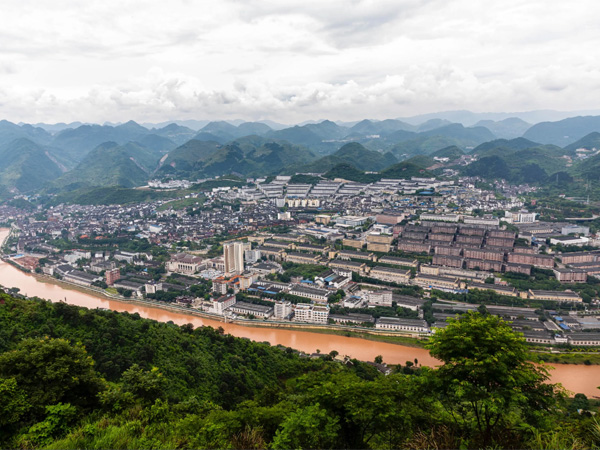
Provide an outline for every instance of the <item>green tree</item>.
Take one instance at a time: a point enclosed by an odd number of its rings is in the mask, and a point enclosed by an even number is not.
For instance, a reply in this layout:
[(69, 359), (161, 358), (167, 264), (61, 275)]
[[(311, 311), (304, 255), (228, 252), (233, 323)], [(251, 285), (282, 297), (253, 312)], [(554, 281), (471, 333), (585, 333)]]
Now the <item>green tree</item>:
[(15, 350), (0, 355), (0, 377), (15, 379), (19, 388), (26, 394), (30, 403), (39, 411), (48, 405), (56, 404), (60, 402), (69, 403), (75, 406), (94, 406), (97, 402), (97, 395), (104, 387), (103, 381), (94, 370), (94, 362), (81, 344), (72, 345), (68, 340), (44, 338), (42, 339), (26, 339), (20, 342)]
[(461, 433), (474, 435), (479, 445), (487, 446), (503, 437), (495, 435), (496, 430), (509, 428), (516, 423), (527, 423), (535, 426), (539, 417), (556, 403), (557, 386), (545, 383), (549, 378), (547, 370), (527, 361), (528, 353), (524, 338), (511, 330), (509, 325), (498, 317), (469, 312), (457, 320), (450, 319), (450, 324), (433, 335), (427, 346), (433, 356), (444, 363), (434, 374), (435, 387), (445, 408), (449, 411), (453, 421)]
[(77, 408), (69, 404), (59, 403), (55, 405), (46, 406), (46, 418), (41, 422), (37, 423), (31, 427), (27, 433), (21, 437), (21, 447), (28, 448), (32, 444), (36, 447), (44, 446), (49, 444), (55, 439), (63, 436), (68, 433), (69, 429), (78, 420), (78, 413)]
[[(7, 379), (0, 379), (0, 430), (10, 426), (19, 422), (29, 409), (30, 405), (25, 394), (17, 385), (17, 381), (13, 378), (9, 378)], [(0, 441), (2, 440), (1, 433), (0, 435)]]
[(337, 438), (337, 434), (340, 428), (337, 418), (333, 417), (317, 403), (298, 410), (289, 415), (283, 422), (274, 437), (272, 444), (272, 448), (277, 449), (327, 449), (336, 447)]
[(126, 392), (130, 392), (136, 397), (148, 403), (152, 403), (161, 396), (164, 390), (164, 379), (158, 368), (154, 367), (149, 371), (145, 371), (135, 364), (122, 374), (123, 390)]

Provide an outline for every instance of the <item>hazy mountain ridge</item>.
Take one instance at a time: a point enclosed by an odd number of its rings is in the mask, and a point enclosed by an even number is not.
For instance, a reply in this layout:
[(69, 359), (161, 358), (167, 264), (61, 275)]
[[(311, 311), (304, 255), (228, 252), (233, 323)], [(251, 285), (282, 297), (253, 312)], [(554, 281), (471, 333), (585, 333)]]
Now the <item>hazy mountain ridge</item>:
[[(325, 172), (338, 165), (347, 163), (366, 171), (381, 171), (403, 159), (418, 157), (412, 161), (429, 168), (437, 151), (454, 146), (461, 152), (471, 152), (480, 158), (497, 157), (507, 166), (508, 172), (496, 158), (491, 167), (500, 167), (499, 172), (516, 181), (526, 179), (533, 172), (535, 181), (551, 175), (555, 169), (577, 174), (592, 173), (578, 161), (570, 169), (564, 156), (573, 156), (576, 148), (600, 148), (600, 116), (586, 116), (536, 124), (527, 129), (522, 138), (501, 138), (529, 125), (520, 118), (495, 116), (485, 119), (473, 112), (464, 116), (478, 119), (473, 127), (448, 122), (453, 115), (421, 116), (420, 123), (394, 119), (361, 121), (340, 124), (327, 120), (279, 129), (275, 129), (263, 122), (217, 121), (205, 123), (199, 131), (173, 122), (149, 128), (132, 121), (117, 125), (72, 124), (77, 128), (68, 128), (67, 124), (44, 125), (15, 124), (5, 120), (0, 121), (0, 145), (5, 156), (0, 183), (3, 191), (30, 192), (59, 177), (61, 186), (79, 183), (102, 186), (114, 181), (127, 186), (137, 185), (152, 177), (201, 178), (233, 173), (244, 175), (265, 175), (296, 171)], [(152, 155), (152, 164), (141, 163), (142, 154), (125, 158), (113, 149), (105, 157), (105, 174), (101, 177), (98, 159), (103, 160), (96, 152), (92, 158), (85, 159), (96, 147), (111, 148), (107, 141), (124, 148), (144, 148), (143, 153)], [(132, 181), (126, 179), (127, 168), (131, 169)], [(476, 165), (470, 168), (470, 173), (479, 173)], [(115, 161), (121, 161), (126, 169), (120, 169)], [(545, 144), (549, 142), (558, 142), (560, 147)], [(14, 155), (24, 152), (20, 159)], [(24, 146), (22, 139), (30, 142)], [(518, 162), (522, 167), (513, 167)]]

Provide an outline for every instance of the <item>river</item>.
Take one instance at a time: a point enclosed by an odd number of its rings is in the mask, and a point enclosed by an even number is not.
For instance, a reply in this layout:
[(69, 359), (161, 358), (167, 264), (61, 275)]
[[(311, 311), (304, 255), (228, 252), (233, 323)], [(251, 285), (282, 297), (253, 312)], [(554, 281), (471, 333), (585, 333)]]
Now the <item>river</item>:
[[(383, 361), (392, 364), (403, 364), (416, 358), (420, 364), (434, 366), (438, 363), (425, 349), (385, 343), (358, 338), (285, 329), (265, 328), (244, 326), (167, 310), (160, 308), (110, 299), (66, 288), (55, 284), (43, 282), (32, 275), (25, 273), (0, 260), (0, 285), (19, 288), (21, 293), (28, 296), (35, 296), (53, 301), (64, 301), (70, 304), (90, 308), (103, 308), (122, 312), (137, 313), (142, 317), (164, 322), (171, 321), (180, 325), (188, 323), (198, 326), (222, 327), (226, 332), (238, 337), (243, 337), (262, 342), (266, 341), (273, 345), (282, 345), (310, 353), (320, 350), (323, 354), (335, 350), (340, 354), (366, 361), (372, 361), (376, 355), (382, 355)], [(561, 383), (567, 389), (576, 393), (580, 392), (590, 396), (599, 396), (600, 392), (597, 388), (600, 384), (600, 365), (589, 366), (577, 365), (553, 364), (554, 370), (551, 371), (552, 382)], [(0, 228), (0, 243), (7, 235), (8, 231)]]

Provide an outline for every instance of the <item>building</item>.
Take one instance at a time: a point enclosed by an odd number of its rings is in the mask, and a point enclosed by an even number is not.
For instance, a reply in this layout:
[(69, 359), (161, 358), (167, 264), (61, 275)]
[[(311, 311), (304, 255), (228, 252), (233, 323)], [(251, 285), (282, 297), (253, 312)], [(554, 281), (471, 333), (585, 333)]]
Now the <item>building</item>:
[(113, 269), (107, 270), (106, 269), (105, 274), (106, 282), (109, 286), (114, 284), (115, 282), (121, 278), (121, 276), (120, 269), (116, 268)]
[(497, 227), (499, 226), (500, 222), (499, 218), (493, 217), (491, 215), (487, 215), (483, 217), (473, 217), (465, 216), (463, 219), (464, 223), (467, 224), (482, 226)]
[(369, 273), (369, 277), (388, 282), (391, 282), (399, 284), (406, 284), (409, 282), (411, 274), (410, 270), (397, 269), (383, 266), (377, 266), (370, 269)]
[(211, 299), (212, 305), (209, 311), (215, 314), (223, 315), (226, 309), (230, 308), (232, 306), (236, 303), (236, 299), (235, 295), (225, 295), (215, 299)]
[(435, 214), (425, 213), (420, 215), (421, 221), (431, 221), (452, 222), (456, 223), (459, 222), (460, 216), (451, 214)]
[(571, 345), (578, 346), (600, 346), (600, 333), (589, 333), (585, 332), (583, 333), (573, 333), (568, 336), (568, 341)]
[(464, 264), (464, 260), (462, 257), (458, 256), (443, 255), (435, 254), (432, 259), (432, 264), (437, 265), (449, 267), (462, 268)]
[(288, 292), (292, 295), (311, 299), (315, 301), (323, 303), (327, 303), (328, 300), (332, 293), (326, 289), (322, 289), (314, 287), (310, 287), (302, 284), (294, 284)]
[(270, 318), (273, 314), (274, 308), (269, 306), (261, 305), (240, 301), (235, 303), (227, 309), (237, 314), (256, 317), (261, 318)]
[(380, 224), (395, 225), (403, 221), (406, 217), (404, 213), (396, 212), (383, 212), (376, 215), (376, 222)]
[(353, 261), (348, 261), (337, 259), (335, 259), (329, 262), (329, 267), (337, 269), (341, 269), (362, 274), (364, 273), (367, 264)]
[(588, 227), (583, 226), (579, 225), (570, 225), (562, 227), (561, 232), (562, 235), (576, 234), (580, 235), (587, 236), (590, 234), (590, 228)]
[(342, 242), (343, 246), (354, 247), (352, 248), (360, 249), (363, 247), (365, 242), (361, 240), (347, 239), (343, 239)]
[(239, 289), (244, 291), (248, 290), (253, 283), (258, 279), (258, 274), (255, 272), (244, 272), (243, 274), (238, 277), (239, 285)]
[(558, 236), (550, 238), (550, 244), (553, 245), (572, 246), (576, 246), (580, 247), (589, 244), (590, 239), (584, 236), (579, 237), (575, 236)]
[(376, 259), (373, 253), (362, 252), (358, 251), (344, 250), (338, 251), (338, 258), (344, 260), (349, 260), (353, 259), (366, 260), (372, 261)]
[(508, 296), (512, 297), (516, 297), (519, 295), (517, 291), (514, 287), (483, 283), (469, 282), (469, 290), (473, 289), (480, 290), (490, 290), (500, 295)]
[(554, 266), (554, 258), (550, 255), (543, 255), (537, 254), (510, 252), (512, 253), (508, 253), (508, 257), (507, 262), (515, 264), (522, 264), (531, 265), (544, 268), (548, 268), (552, 269)]
[(428, 275), (420, 273), (412, 280), (412, 283), (423, 288), (427, 290), (435, 289), (445, 291), (454, 292), (460, 289), (461, 285), (457, 277), (447, 277)]
[(223, 277), (219, 277), (212, 280), (212, 292), (219, 293), (217, 294), (225, 295), (229, 289), (229, 285), (228, 280)]
[(292, 303), (288, 301), (276, 301), (274, 307), (274, 318), (279, 319), (288, 319), (291, 315), (293, 311)]
[(416, 311), (421, 310), (423, 306), (426, 301), (426, 299), (409, 296), (403, 295), (398, 295), (394, 294), (392, 299), (396, 306), (409, 309)]
[(391, 235), (377, 234), (369, 234), (367, 237), (367, 243), (372, 243), (385, 244), (389, 245), (391, 244), (393, 240), (393, 236)]
[(566, 283), (585, 283), (587, 280), (587, 273), (584, 269), (561, 268), (554, 268), (553, 271), (555, 276), (558, 281)]
[(430, 331), (426, 321), (417, 319), (408, 319), (392, 317), (381, 317), (376, 321), (375, 328), (378, 329), (400, 331), (404, 331), (416, 333), (429, 333)]
[(406, 267), (417, 268), (419, 264), (418, 260), (410, 258), (404, 258), (389, 256), (383, 256), (379, 258), (378, 262), (384, 264), (392, 265), (402, 267)]
[(166, 265), (167, 271), (190, 275), (202, 270), (206, 268), (206, 265), (200, 257), (184, 253), (179, 253), (172, 256), (170, 261)]
[(294, 321), (311, 323), (324, 324), (328, 324), (329, 312), (329, 307), (325, 306), (315, 305), (303, 303), (295, 304), (294, 313)]
[(71, 270), (63, 276), (64, 280), (80, 285), (85, 286), (91, 286), (94, 282), (103, 280), (101, 279), (103, 278), (97, 275), (93, 275), (77, 270)]
[(330, 315), (329, 318), (333, 322), (341, 324), (354, 324), (359, 325), (369, 323), (374, 323), (375, 321), (373, 317), (367, 314), (361, 314), (349, 313), (351, 314), (339, 315)]
[(254, 249), (256, 250), (246, 250), (244, 251), (244, 255), (245, 261), (246, 261), (251, 264), (255, 263), (260, 260), (262, 256), (260, 250)]
[(285, 261), (300, 264), (318, 264), (320, 261), (320, 256), (310, 253), (290, 252), (285, 255)]
[(391, 307), (393, 300), (393, 295), (392, 291), (386, 290), (380, 290), (376, 291), (369, 291), (364, 297), (370, 306), (382, 306)]
[(594, 262), (600, 260), (600, 253), (596, 252), (571, 252), (567, 253), (563, 253), (560, 257), (563, 264), (584, 263), (590, 262)]
[(422, 241), (406, 240), (402, 239), (404, 240), (400, 240), (397, 247), (399, 251), (414, 253), (424, 253), (429, 254), (431, 249), (431, 244)]
[(239, 241), (234, 241), (232, 242), (227, 242), (223, 244), (223, 248), (225, 268), (225, 274), (230, 276), (240, 274), (244, 272), (244, 243)]
[(367, 250), (370, 251), (378, 252), (383, 253), (388, 253), (390, 250), (391, 246), (388, 244), (369, 242), (367, 244)]
[(583, 302), (581, 298), (578, 294), (574, 292), (569, 290), (563, 291), (552, 291), (532, 290), (530, 289), (526, 294), (528, 299), (538, 300), (542, 300), (562, 302), (574, 302), (578, 303)]

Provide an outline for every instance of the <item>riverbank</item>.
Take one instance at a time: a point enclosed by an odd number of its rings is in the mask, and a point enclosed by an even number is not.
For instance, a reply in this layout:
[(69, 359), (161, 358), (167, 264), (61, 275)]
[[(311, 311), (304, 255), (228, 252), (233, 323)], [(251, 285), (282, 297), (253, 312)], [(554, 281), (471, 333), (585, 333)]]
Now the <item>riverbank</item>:
[(56, 285), (62, 288), (101, 298), (137, 305), (165, 310), (220, 322), (224, 324), (229, 323), (252, 328), (281, 329), (291, 329), (304, 332), (350, 337), (417, 348), (424, 348), (426, 340), (412, 335), (372, 329), (357, 329), (356, 327), (340, 325), (324, 325), (305, 323), (268, 321), (238, 318), (234, 319), (186, 307), (143, 299), (131, 298), (110, 294), (102, 289), (83, 286), (72, 283), (46, 275), (28, 272), (18, 265), (12, 266), (31, 276), (41, 283)]
[[(181, 306), (144, 299), (128, 298), (115, 294), (111, 294), (100, 288), (88, 287), (75, 284), (46, 275), (28, 272), (17, 264), (12, 264), (16, 269), (33, 277), (40, 283), (51, 284), (67, 290), (73, 291), (99, 298), (135, 305), (159, 309), (189, 316), (202, 318), (217, 322), (216, 326), (220, 326), (228, 323), (255, 329), (271, 329), (292, 330), (309, 333), (340, 336), (415, 348), (424, 349), (427, 340), (414, 335), (369, 329), (340, 325), (324, 325), (304, 323), (267, 321), (262, 320), (237, 318), (233, 319)], [(600, 365), (600, 353), (596, 352), (585, 353), (564, 351), (551, 351), (551, 349), (541, 349), (537, 350), (532, 348), (530, 361), (576, 365)]]

